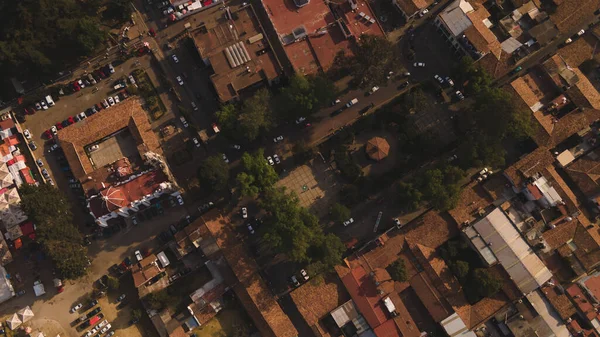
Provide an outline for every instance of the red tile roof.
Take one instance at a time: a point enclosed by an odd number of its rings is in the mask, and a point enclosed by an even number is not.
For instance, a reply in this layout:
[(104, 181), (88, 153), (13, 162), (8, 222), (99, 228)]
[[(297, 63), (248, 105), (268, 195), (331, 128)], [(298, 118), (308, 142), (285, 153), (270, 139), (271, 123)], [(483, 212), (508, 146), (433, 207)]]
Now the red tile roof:
[(358, 267), (351, 270), (349, 273), (342, 277), (342, 281), (360, 311), (367, 321), (370, 326), (374, 328), (382, 324), (388, 319), (385, 312), (385, 308), (381, 299), (381, 297), (374, 282), (367, 272), (362, 267)]
[(569, 295), (577, 308), (590, 320), (596, 319), (600, 319), (600, 313), (596, 312), (594, 306), (591, 304), (593, 303), (582, 290), (578, 283), (570, 285), (566, 290)]
[(373, 331), (377, 337), (401, 337), (403, 336), (399, 329), (398, 328), (395, 323), (395, 321), (390, 319), (377, 327), (373, 330)]

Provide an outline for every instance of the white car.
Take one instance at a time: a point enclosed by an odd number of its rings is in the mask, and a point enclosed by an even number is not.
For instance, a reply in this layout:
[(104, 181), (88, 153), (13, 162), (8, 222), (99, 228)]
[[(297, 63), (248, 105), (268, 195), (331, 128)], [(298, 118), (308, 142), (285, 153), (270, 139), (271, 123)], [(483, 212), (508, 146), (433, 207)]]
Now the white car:
[(88, 148), (89, 153), (90, 152), (91, 152), (95, 151), (99, 149), (99, 144), (96, 144), (91, 146)]
[(80, 112), (78, 116), (79, 116), (80, 120), (82, 120), (88, 117), (87, 116), (85, 113), (86, 112)]
[(54, 181), (50, 178), (47, 179), (47, 184), (48, 182), (51, 186), (55, 186), (55, 185)]
[(180, 120), (185, 128), (187, 128), (189, 125), (186, 120), (182, 115), (180, 118)]
[(195, 112), (196, 110), (197, 112), (198, 108), (196, 103), (192, 101), (191, 104), (192, 107)]
[(77, 82), (81, 89), (85, 88), (85, 86), (84, 82), (80, 79), (81, 80), (77, 80), (79, 81)]
[(197, 138), (193, 138), (192, 140), (196, 147), (200, 147), (201, 146), (200, 143)]
[(242, 207), (241, 210), (242, 218), (246, 219), (248, 216), (247, 207)]
[(269, 156), (268, 155), (267, 160), (269, 164), (269, 165), (273, 166), (274, 164), (274, 162), (271, 156)]
[(138, 250), (136, 250), (134, 254), (135, 254), (136, 259), (139, 261), (143, 260), (143, 257), (140, 251)]
[(419, 14), (419, 17), (423, 17), (425, 15), (430, 11), (426, 8), (427, 9), (423, 9)]
[(304, 269), (301, 269), (300, 273), (303, 278), (305, 281), (309, 280), (309, 277), (307, 273)]
[(239, 145), (233, 145), (232, 147), (237, 150), (240, 150), (241, 148), (241, 146)]
[(101, 328), (108, 324), (108, 322), (106, 319), (104, 320), (97, 325), (96, 328)]
[(83, 304), (81, 303), (78, 304), (70, 309), (71, 314), (72, 313), (76, 313), (75, 312), (82, 308)]
[(176, 79), (180, 86), (183, 86), (184, 84), (183, 80), (182, 80), (181, 76), (177, 76)]
[(101, 335), (102, 334), (106, 332), (112, 328), (110, 327), (112, 327), (110, 323), (108, 324), (100, 330)]
[(349, 219), (343, 222), (343, 225), (346, 227), (354, 222), (354, 219), (352, 218)]
[(111, 74), (116, 72), (115, 71), (115, 70), (112, 64), (110, 62), (108, 65), (109, 70)]
[(274, 144), (275, 143), (282, 141), (283, 141), (284, 137), (282, 136), (278, 136), (272, 140), (274, 140)]
[(41, 101), (40, 103), (42, 108), (44, 109), (42, 110), (47, 110), (48, 108), (48, 107), (45, 101)]
[(280, 164), (281, 162), (277, 154), (275, 154), (274, 153), (273, 158), (276, 164)]
[(401, 226), (401, 222), (399, 218), (394, 218), (393, 220), (396, 226), (399, 227)]
[(459, 100), (464, 100), (465, 97), (464, 96), (461, 91), (456, 91), (455, 94)]
[(222, 154), (222, 157), (225, 162), (225, 163), (229, 163), (229, 160), (225, 154)]
[(24, 137), (27, 139), (31, 139), (31, 135), (29, 130), (27, 129), (26, 128), (23, 132)]
[(446, 77), (445, 80), (448, 84), (448, 85), (452, 87), (454, 86), (454, 82), (453, 81), (450, 77)]
[(115, 95), (114, 98), (115, 104), (120, 102), (119, 96), (117, 95)]
[(128, 77), (131, 84), (135, 84), (136, 83), (134, 77), (131, 75), (128, 76)]
[(434, 79), (438, 81), (441, 84), (445, 83), (444, 82), (444, 81), (440, 76), (436, 74), (435, 76), (434, 74)]
[(111, 106), (115, 105), (115, 101), (114, 101), (113, 97), (108, 96), (110, 97), (108, 97), (108, 102), (110, 105)]
[(378, 86), (374, 86), (374, 88), (373, 86), (369, 92), (369, 94), (372, 94), (379, 90), (379, 87)]
[(300, 117), (294, 122), (297, 124), (299, 124), (306, 120), (306, 118), (304, 117)]
[(175, 63), (179, 63), (179, 60), (175, 54), (174, 55), (173, 53), (172, 58)]
[(423, 67), (423, 68), (425, 67), (425, 63), (421, 62), (416, 62), (412, 65), (415, 67)]
[(580, 36), (582, 36), (585, 32), (585, 30), (584, 29), (580, 29), (582, 30), (578, 31), (577, 35)]
[(51, 129), (52, 134), (56, 136), (57, 134), (57, 130), (56, 126), (52, 125), (54, 126), (51, 126), (50, 131)]

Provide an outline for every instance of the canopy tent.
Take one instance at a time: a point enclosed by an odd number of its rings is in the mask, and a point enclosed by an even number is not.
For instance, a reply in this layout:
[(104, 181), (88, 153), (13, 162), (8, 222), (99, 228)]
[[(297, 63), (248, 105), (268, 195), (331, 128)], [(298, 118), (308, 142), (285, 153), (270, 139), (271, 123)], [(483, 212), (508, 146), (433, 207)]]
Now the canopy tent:
[(45, 290), (44, 285), (40, 282), (39, 281), (35, 284), (34, 285), (34, 290), (35, 294), (37, 297), (41, 296), (45, 294)]
[(26, 307), (18, 311), (18, 315), (20, 319), (22, 322), (26, 322), (33, 318), (34, 317), (34, 313), (33, 312), (29, 306)]
[(390, 147), (387, 141), (380, 137), (374, 137), (367, 142), (366, 147), (366, 152), (369, 157), (374, 160), (379, 161), (383, 159), (388, 156)]
[(6, 164), (7, 163), (0, 163), (0, 189), (2, 189), (10, 186), (14, 184), (14, 179), (10, 173)]
[(22, 322), (19, 318), (17, 314), (15, 313), (13, 316), (6, 320), (7, 324), (11, 330), (14, 330), (22, 324)]
[(27, 220), (27, 217), (21, 209), (20, 206), (21, 199), (16, 188), (11, 188), (0, 195), (0, 218), (5, 227), (7, 228), (15, 226), (24, 221)]

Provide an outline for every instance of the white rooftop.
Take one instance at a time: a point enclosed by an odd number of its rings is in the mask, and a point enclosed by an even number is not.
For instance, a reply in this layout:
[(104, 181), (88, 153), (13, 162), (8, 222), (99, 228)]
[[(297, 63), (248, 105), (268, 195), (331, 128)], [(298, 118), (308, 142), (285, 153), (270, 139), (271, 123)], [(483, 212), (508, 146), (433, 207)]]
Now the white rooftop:
[(473, 226), (482, 239), (486, 244), (486, 248), (491, 249), (495, 257), (502, 265), (519, 289), (525, 294), (529, 293), (538, 288), (551, 278), (552, 274), (524, 240), (501, 209), (497, 208), (484, 218), (475, 223)]
[(440, 322), (440, 323), (446, 332), (450, 337), (476, 337), (475, 333), (469, 330), (464, 322), (456, 312), (450, 316)]

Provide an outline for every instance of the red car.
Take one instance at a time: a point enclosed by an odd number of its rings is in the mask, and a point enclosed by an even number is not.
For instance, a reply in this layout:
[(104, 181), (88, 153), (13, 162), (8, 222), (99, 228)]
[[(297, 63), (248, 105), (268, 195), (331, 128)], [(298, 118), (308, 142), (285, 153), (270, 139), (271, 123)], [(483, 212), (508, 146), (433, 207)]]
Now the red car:
[(95, 105), (97, 111), (99, 111), (103, 109), (103, 106), (101, 104), (97, 103)]
[(73, 89), (76, 91), (80, 91), (81, 88), (80, 87), (78, 83), (77, 82), (73, 82)]
[(74, 116), (70, 116), (68, 119), (68, 123), (70, 124), (74, 124), (75, 122), (74, 118), (72, 117)]
[(155, 37), (156, 37), (156, 33), (155, 33), (154, 29), (150, 28), (149, 31), (150, 36)]
[(61, 123), (59, 122), (55, 124), (56, 128), (59, 130), (61, 130), (63, 127)]
[(51, 139), (53, 138), (53, 134), (52, 133), (49, 129), (44, 131), (44, 135), (47, 139)]

